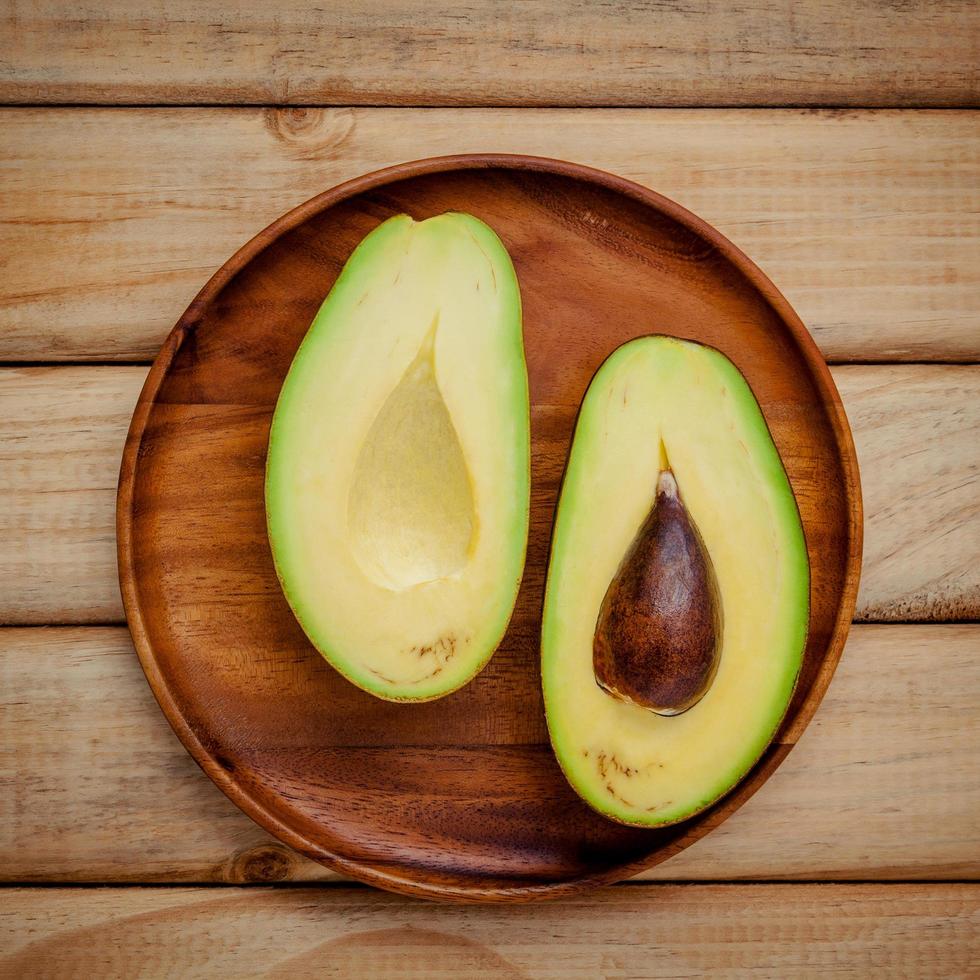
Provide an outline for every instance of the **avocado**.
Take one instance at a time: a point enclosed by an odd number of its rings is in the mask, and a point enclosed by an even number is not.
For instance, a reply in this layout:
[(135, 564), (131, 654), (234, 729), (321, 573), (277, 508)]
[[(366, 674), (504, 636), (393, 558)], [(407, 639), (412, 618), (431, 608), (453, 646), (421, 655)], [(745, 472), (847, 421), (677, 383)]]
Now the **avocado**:
[(809, 619), (809, 564), (798, 506), (756, 398), (737, 368), (716, 349), (666, 336), (647, 336), (626, 343), (608, 357), (592, 380), (581, 406), (555, 520), (542, 623), (542, 680), (548, 727), (555, 754), (572, 787), (598, 812), (623, 823), (649, 827), (676, 823), (705, 809), (733, 788), (770, 743), (789, 704), (802, 662)]
[(384, 699), (419, 701), (441, 697), (466, 683), (484, 666), (505, 633), (522, 576), (529, 520), (529, 402), (518, 284), (509, 255), (493, 231), (471, 215), (450, 212), (420, 222), (399, 214), (369, 233), (353, 253), (316, 316), (289, 369), (272, 419), (266, 471), (266, 513), (273, 560), (286, 598), (309, 640), (340, 673), (363, 689)]

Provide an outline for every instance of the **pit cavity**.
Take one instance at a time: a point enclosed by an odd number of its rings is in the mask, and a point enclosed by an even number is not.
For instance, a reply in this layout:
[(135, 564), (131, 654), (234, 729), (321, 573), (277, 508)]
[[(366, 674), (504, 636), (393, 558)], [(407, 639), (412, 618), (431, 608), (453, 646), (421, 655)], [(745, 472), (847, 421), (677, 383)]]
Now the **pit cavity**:
[(460, 441), (436, 380), (435, 355), (436, 318), (418, 353), (378, 413), (359, 452), (348, 502), (348, 528), (350, 545), (357, 562), (368, 577), (385, 588), (402, 590), (459, 573), (467, 563), (475, 526), (475, 506), (470, 478)]

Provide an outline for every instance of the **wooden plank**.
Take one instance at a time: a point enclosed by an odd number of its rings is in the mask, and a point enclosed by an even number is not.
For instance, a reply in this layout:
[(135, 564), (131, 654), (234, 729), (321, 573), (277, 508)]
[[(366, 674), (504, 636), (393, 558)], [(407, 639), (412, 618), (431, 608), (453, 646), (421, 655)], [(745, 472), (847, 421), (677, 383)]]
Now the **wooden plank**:
[[(274, 841), (231, 804), (186, 755), (152, 698), (124, 628), (29, 628), (0, 630), (0, 881), (205, 881), (238, 882), (324, 879), (333, 875)], [(980, 875), (980, 783), (973, 777), (980, 741), (976, 692), (980, 683), (980, 625), (951, 626), (855, 626), (836, 676), (816, 717), (782, 767), (740, 811), (702, 841), (645, 875), (651, 878), (679, 880), (768, 879), (910, 879), (965, 878)]]
[[(761, 265), (793, 303), (830, 360), (980, 360), (980, 114), (965, 112), (899, 112), (531, 110), (122, 110), (23, 109), (0, 111), (0, 252), (6, 257), (0, 292), (0, 360), (148, 360), (202, 284), (240, 245), (288, 208), (347, 178), (408, 159), (482, 148), (571, 159), (622, 174), (674, 198), (717, 226)], [(941, 38), (944, 47), (964, 34)]]
[(951, 620), (980, 618), (980, 367), (908, 366), (856, 367), (839, 367), (832, 371), (849, 417), (861, 467), (865, 520), (864, 559), (857, 617), (866, 620)]
[(629, 885), (573, 900), (519, 907), (457, 907), (412, 901), (366, 889), (343, 887), (291, 889), (104, 889), (95, 891), (18, 889), (8, 893), (0, 919), (0, 972), (10, 976), (131, 976), (145, 972), (180, 976), (453, 978), (460, 977), (534, 978), (745, 976), (908, 976), (921, 978), (975, 975), (980, 927), (980, 886), (967, 884), (823, 885), (769, 885)]
[[(140, 367), (11, 368), (0, 372), (0, 535), (7, 545), (0, 557), (0, 622), (10, 624), (89, 623), (121, 622), (124, 618), (116, 575), (114, 529), (115, 488), (121, 451), (132, 410), (147, 369)], [(862, 468), (866, 521), (865, 557), (857, 618), (878, 621), (970, 619), (980, 617), (980, 565), (976, 527), (980, 511), (977, 488), (980, 471), (980, 368), (973, 366), (908, 365), (902, 366), (844, 366), (833, 369), (855, 436)]]
[(109, 367), (41, 368), (0, 372), (0, 537), (5, 542), (0, 559), (0, 622), (92, 622), (119, 621), (124, 617), (116, 572), (115, 501), (119, 465), (129, 421), (146, 373), (146, 368)]
[(563, 1), (559, 3), (478, 0), (462, 5), (433, 5), (420, 0), (362, 0), (355, 4), (310, 6), (298, 0), (283, 0), (272, 9), (256, 0), (236, 3), (232, 10), (217, 0), (173, 0), (163, 8), (112, 0), (82, 12), (64, 0), (9, 5), (4, 26), (8, 39), (0, 80), (0, 100), (21, 102), (168, 103), (487, 105), (962, 105), (977, 101), (978, 13), (970, 0), (920, 0), (856, 5), (843, 0), (812, 4), (746, 2), (722, 7), (706, 0), (682, 4)]

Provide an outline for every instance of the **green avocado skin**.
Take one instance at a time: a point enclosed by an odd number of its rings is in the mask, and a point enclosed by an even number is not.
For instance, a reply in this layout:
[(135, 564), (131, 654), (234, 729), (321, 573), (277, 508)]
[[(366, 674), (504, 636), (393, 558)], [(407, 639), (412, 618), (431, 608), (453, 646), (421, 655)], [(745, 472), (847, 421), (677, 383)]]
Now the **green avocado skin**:
[[(549, 733), (556, 757), (571, 786), (594, 809), (617, 822), (644, 827), (668, 826), (698, 814), (733, 789), (766, 750), (787, 711), (802, 664), (808, 629), (810, 577), (806, 543), (797, 502), (761, 410), (747, 382), (732, 362), (713, 347), (653, 334), (630, 341), (611, 353), (593, 378), (581, 405), (556, 513), (543, 611), (541, 650), (542, 683)], [(601, 600), (635, 534), (653, 507), (660, 433), (674, 439), (669, 454), (683, 497), (688, 486), (694, 515), (718, 553), (725, 619), (735, 623), (721, 651), (721, 667), (704, 700), (675, 717), (663, 717), (599, 689), (593, 669), (593, 641)], [(651, 407), (638, 424), (626, 413), (627, 392), (630, 405), (648, 396)], [(632, 442), (617, 433), (631, 424), (644, 436)], [(769, 570), (755, 590), (752, 578), (757, 566)], [(726, 500), (739, 517), (725, 526)], [(635, 508), (632, 524), (617, 515)], [(705, 447), (724, 447), (715, 458)]]
[[(358, 687), (384, 700), (420, 702), (442, 697), (468, 682), (487, 663), (506, 630), (522, 577), (529, 518), (530, 454), (528, 382), (523, 343), (520, 291), (510, 257), (494, 231), (471, 215), (451, 212), (418, 222), (407, 215), (395, 215), (372, 230), (354, 250), (324, 301), (293, 360), (279, 396), (270, 429), (265, 482), (267, 529), (273, 560), (284, 595), (310, 642), (337, 671)], [(364, 651), (371, 645), (355, 632), (366, 622), (381, 622), (396, 629), (400, 606), (384, 604), (384, 595), (360, 616), (330, 588), (316, 587), (310, 566), (308, 522), (302, 521), (298, 473), (305, 472), (303, 458), (312, 427), (326, 425), (342, 429), (347, 423), (343, 409), (323, 414), (319, 393), (341, 386), (353, 403), (361, 391), (350, 365), (363, 362), (363, 345), (375, 342), (370, 331), (390, 331), (393, 345), (399, 340), (399, 308), (430, 301), (437, 316), (441, 291), (449, 290), (458, 304), (463, 286), (446, 272), (451, 264), (470, 261), (461, 250), (483, 269), (489, 264), (498, 302), (491, 314), (479, 313), (476, 326), (493, 332), (492, 354), (486, 367), (491, 390), (502, 393), (494, 410), (500, 423), (491, 435), (508, 441), (503, 454), (509, 463), (504, 483), (480, 491), (503, 513), (498, 522), (505, 528), (491, 558), (499, 572), (471, 630), (464, 621), (460, 630), (471, 638), (468, 648), (435, 676), (410, 684), (383, 677), (367, 663)], [(366, 295), (378, 307), (388, 302), (385, 290), (412, 290), (389, 298), (392, 315), (367, 325), (359, 316)], [(332, 460), (323, 469), (323, 479), (352, 466), (354, 460)], [(411, 283), (396, 285), (399, 263), (413, 271)], [(406, 634), (405, 646), (423, 643)], [(464, 454), (475, 447), (463, 445)]]

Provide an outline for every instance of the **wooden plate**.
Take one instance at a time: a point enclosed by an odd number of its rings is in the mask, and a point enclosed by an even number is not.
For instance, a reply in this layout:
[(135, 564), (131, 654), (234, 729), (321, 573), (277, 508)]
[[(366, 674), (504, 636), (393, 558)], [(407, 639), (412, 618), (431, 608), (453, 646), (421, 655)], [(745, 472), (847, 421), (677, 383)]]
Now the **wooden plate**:
[[(232, 257), (203, 289), (171, 333), (149, 375), (133, 418), (121, 469), (118, 509), (119, 564), (123, 596), (136, 648), (157, 699), (187, 749), (216, 784), (254, 820), (296, 850), (350, 876), (396, 891), (467, 900), (518, 900), (567, 894), (626, 877), (683, 849), (727, 817), (765, 781), (798, 738), (830, 682), (855, 607), (863, 525), (856, 458), (842, 406), (823, 359), (793, 310), (761, 272), (724, 237), (675, 203), (627, 181), (576, 165), (534, 158), (482, 155), (443, 158), (402, 165), (340, 185), (283, 216)], [(800, 504), (812, 567), (812, 608), (805, 664), (791, 709), (774, 744), (737, 790), (706, 814), (670, 829), (645, 830), (616, 825), (589, 810), (564, 781), (548, 744), (539, 681), (538, 633), (552, 517), (577, 408), (595, 370), (610, 351), (630, 338), (654, 331), (695, 339), (722, 349), (746, 375), (765, 413)], [(532, 405), (533, 461), (531, 531), (523, 584), (509, 631), (489, 666), (461, 691), (435, 702), (404, 706), (378, 700), (346, 683), (311, 647), (288, 609), (274, 573), (265, 531), (263, 481), (269, 423), (285, 372), (317, 309), (356, 243), (383, 219), (403, 211), (421, 219), (448, 210), (469, 211), (494, 227), (513, 257), (521, 285)]]

